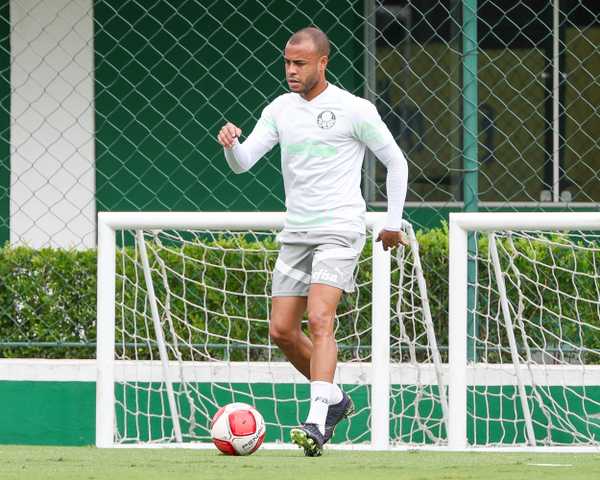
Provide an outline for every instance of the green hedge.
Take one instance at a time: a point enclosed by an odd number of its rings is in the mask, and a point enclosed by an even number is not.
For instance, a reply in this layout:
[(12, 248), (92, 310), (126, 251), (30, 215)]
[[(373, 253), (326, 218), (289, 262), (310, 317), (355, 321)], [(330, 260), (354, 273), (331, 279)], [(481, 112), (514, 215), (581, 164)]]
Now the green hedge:
[[(256, 243), (242, 236), (186, 245), (185, 256), (202, 262), (183, 260), (165, 248), (158, 255), (150, 249), (150, 259), (155, 269), (154, 285), (160, 302), (168, 302), (173, 318), (186, 316), (189, 326), (177, 324), (171, 330), (161, 307), (162, 318), (167, 338), (176, 333), (183, 340), (197, 345), (194, 353), (184, 352), (184, 359), (220, 358), (243, 359), (249, 354), (253, 360), (262, 360), (277, 354), (261, 348), (248, 348), (249, 344), (264, 344), (268, 329), (270, 272), (276, 259), (276, 242), (268, 238)], [(0, 251), (0, 326), (3, 357), (93, 358), (96, 327), (96, 252), (3, 247)], [(502, 255), (509, 296), (514, 307), (522, 301), (524, 327), (534, 354), (539, 354), (539, 348), (556, 349), (559, 361), (569, 361), (569, 343), (580, 346), (583, 341), (589, 350), (582, 360), (599, 364), (600, 337), (598, 259), (593, 249), (581, 249), (575, 256), (572, 249), (550, 249), (518, 238), (513, 241), (517, 251), (524, 252), (537, 263), (537, 272), (532, 270), (532, 262), (516, 255), (513, 267), (532, 280), (545, 269), (549, 276), (536, 282), (521, 281), (525, 297), (520, 298), (515, 287), (516, 276), (508, 264), (508, 255)], [(135, 285), (144, 289), (143, 271), (129, 259), (137, 253), (133, 247), (125, 247), (117, 260), (117, 325), (127, 324), (125, 330), (138, 332), (137, 339), (117, 333), (118, 353), (125, 357), (133, 357), (132, 342), (144, 342), (137, 354), (146, 357), (156, 355), (149, 312)], [(441, 228), (418, 233), (420, 250), (437, 338), (444, 357), (447, 343), (448, 254), (447, 229)], [(345, 296), (338, 311), (340, 319), (337, 329), (341, 359), (367, 359), (370, 353), (371, 296), (369, 268), (359, 270), (357, 293)], [(483, 341), (479, 342), (479, 352), (490, 361), (509, 360), (504, 327), (492, 318), (482, 316), (478, 321), (480, 339), (485, 339), (488, 346), (501, 340), (504, 349), (484, 349)], [(498, 312), (497, 286), (488, 277), (488, 270), (482, 267), (478, 275), (478, 311), (485, 312), (488, 307)], [(411, 321), (410, 313), (404, 308), (404, 327), (411, 338), (419, 337), (422, 345), (426, 344), (421, 323)], [(392, 346), (392, 356), (409, 360), (408, 347), (397, 340)], [(479, 257), (487, 259), (487, 239), (479, 239)], [(170, 270), (168, 288), (157, 273), (162, 267)], [(392, 335), (400, 338), (400, 324), (396, 317), (392, 323)], [(579, 275), (575, 285), (572, 272), (575, 268), (590, 275)], [(582, 321), (561, 321), (552, 312), (561, 312), (562, 318), (574, 318)], [(563, 293), (559, 298), (551, 289), (559, 283)], [(510, 252), (510, 246), (504, 238), (499, 245)], [(427, 349), (416, 351), (421, 359), (428, 355)], [(250, 322), (243, 319), (248, 316), (264, 321)], [(391, 305), (398, 303), (398, 295), (394, 293)], [(188, 280), (184, 284), (178, 279), (183, 273)], [(414, 292), (405, 292), (403, 302), (409, 298)], [(396, 270), (393, 280), (397, 284), (400, 275)], [(371, 251), (367, 244), (362, 257)], [(556, 236), (557, 244), (566, 240)], [(233, 348), (222, 348), (228, 342)], [(551, 270), (542, 265), (555, 265)], [(543, 303), (546, 309), (536, 308)]]
[[(3, 346), (0, 356), (8, 357), (70, 358), (74, 357), (91, 358), (95, 355), (94, 349), (85, 346), (96, 339), (96, 250), (80, 251), (71, 251), (55, 249), (45, 249), (37, 250), (23, 247), (13, 248), (5, 247), (0, 250), (0, 338)], [(81, 343), (82, 347), (58, 347), (45, 344)], [(26, 347), (7, 347), (6, 343), (32, 343)]]

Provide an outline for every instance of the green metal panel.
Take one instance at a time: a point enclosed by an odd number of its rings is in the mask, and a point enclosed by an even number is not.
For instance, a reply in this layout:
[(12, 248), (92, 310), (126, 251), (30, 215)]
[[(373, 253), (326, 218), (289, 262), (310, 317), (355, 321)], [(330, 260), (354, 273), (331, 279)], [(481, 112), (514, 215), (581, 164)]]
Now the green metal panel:
[(206, 9), (193, 2), (183, 3), (175, 10), (172, 3), (165, 0), (142, 6), (140, 2), (95, 1), (95, 37), (96, 177), (98, 210), (266, 210), (284, 210), (283, 193), (278, 146), (253, 169), (251, 175), (233, 176), (223, 157), (222, 149), (214, 139), (224, 121), (232, 121), (241, 127), (245, 135), (249, 134), (264, 106), (278, 95), (285, 92), (282, 50), (291, 32), (311, 24), (317, 25), (328, 33), (334, 46), (330, 64), (330, 80), (354, 92), (360, 93), (362, 56), (360, 38), (353, 37), (352, 32), (361, 32), (360, 8), (350, 8), (346, 2), (329, 2), (325, 10), (318, 0), (300, 0), (292, 6), (285, 2), (269, 2), (268, 14), (259, 0), (243, 1), (235, 11), (228, 2), (214, 2)]
[[(443, 224), (448, 222), (450, 212), (462, 212), (461, 206), (453, 207), (429, 207), (425, 205), (418, 207), (406, 207), (404, 215), (405, 219), (413, 224), (418, 229), (423, 229), (440, 228)], [(555, 212), (564, 211), (564, 207), (560, 206), (553, 206), (551, 202), (539, 206), (533, 205), (529, 207), (520, 207), (518, 211), (527, 212)], [(490, 207), (480, 204), (478, 208), (479, 212), (504, 212), (509, 211), (509, 207)], [(577, 204), (573, 204), (568, 207), (573, 211), (600, 211), (600, 206), (595, 207), (589, 206), (577, 206)]]
[(10, 101), (11, 97), (10, 76), (10, 0), (0, 1), (0, 246), (10, 239)]
[[(464, 212), (474, 212), (478, 210), (478, 93), (477, 53), (478, 49), (477, 24), (477, 0), (463, 0), (463, 166), (464, 172), (463, 183)], [(476, 361), (476, 341), (477, 327), (475, 318), (473, 313), (468, 313), (467, 326), (467, 357), (469, 361)], [(475, 305), (476, 262), (469, 260), (467, 270), (468, 281), (467, 294), (467, 306), (468, 312), (473, 312)], [(468, 235), (468, 254), (471, 258), (476, 253), (476, 241), (473, 234)]]

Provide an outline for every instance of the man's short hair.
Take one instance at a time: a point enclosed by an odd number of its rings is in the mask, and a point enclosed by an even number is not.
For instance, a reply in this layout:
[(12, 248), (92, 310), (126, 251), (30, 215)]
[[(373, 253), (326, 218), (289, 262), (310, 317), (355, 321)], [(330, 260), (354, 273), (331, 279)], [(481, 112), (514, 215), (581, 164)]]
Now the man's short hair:
[(330, 43), (326, 34), (318, 28), (313, 26), (309, 26), (295, 32), (288, 41), (288, 44), (298, 44), (308, 39), (310, 39), (313, 43), (317, 52), (321, 56), (329, 56), (330, 52)]

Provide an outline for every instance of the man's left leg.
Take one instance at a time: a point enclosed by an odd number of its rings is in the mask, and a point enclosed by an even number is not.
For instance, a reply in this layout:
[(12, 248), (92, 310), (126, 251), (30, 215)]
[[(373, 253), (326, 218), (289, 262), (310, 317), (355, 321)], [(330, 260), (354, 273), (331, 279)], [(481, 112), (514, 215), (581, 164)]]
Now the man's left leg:
[(315, 283), (310, 286), (307, 305), (309, 330), (313, 346), (310, 368), (311, 381), (333, 382), (337, 361), (337, 347), (334, 334), (335, 313), (342, 294), (342, 289), (328, 285)]
[(310, 361), (311, 405), (308, 417), (301, 427), (292, 430), (292, 441), (304, 447), (306, 456), (317, 456), (321, 454), (323, 444), (331, 438), (337, 424), (344, 418), (351, 414), (354, 408), (351, 399), (333, 382), (337, 361), (337, 347), (334, 335), (335, 313), (343, 291), (350, 292), (354, 291), (354, 273), (365, 239), (364, 234), (353, 232), (342, 233), (315, 233), (318, 243), (314, 254), (311, 271), (311, 283), (308, 293), (307, 305), (309, 329), (313, 347)]
[(334, 334), (334, 326), (336, 309), (342, 294), (342, 290), (336, 287), (315, 283), (310, 286), (307, 305), (309, 329), (313, 346), (310, 364), (311, 394), (311, 404), (309, 414), (302, 428), (292, 429), (292, 440), (305, 448), (305, 453), (310, 456), (320, 456), (323, 444), (326, 440), (325, 427), (330, 400), (334, 386), (333, 382), (337, 361), (337, 347)]

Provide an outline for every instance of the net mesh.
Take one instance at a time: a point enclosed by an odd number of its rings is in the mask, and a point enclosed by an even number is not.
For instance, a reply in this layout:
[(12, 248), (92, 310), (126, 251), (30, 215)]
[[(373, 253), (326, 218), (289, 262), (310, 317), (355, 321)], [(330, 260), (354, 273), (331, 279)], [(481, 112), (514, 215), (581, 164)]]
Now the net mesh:
[(600, 235), (594, 232), (518, 231), (499, 231), (490, 236), (479, 235), (476, 253), (469, 258), (477, 262), (477, 280), (472, 286), (475, 290), (475, 308), (470, 311), (476, 337), (468, 337), (475, 350), (474, 376), (469, 392), (468, 422), (472, 433), (470, 442), (481, 445), (506, 444), (555, 445), (598, 444), (600, 440), (600, 368), (600, 329), (598, 322), (600, 311)]
[[(308, 412), (310, 395), (308, 382), (288, 364), (268, 336), (271, 278), (278, 250), (274, 231), (151, 230), (142, 232), (169, 361), (168, 374), (173, 384), (177, 416), (184, 441), (208, 442), (210, 420), (220, 405), (235, 401), (243, 401), (254, 405), (266, 417), (268, 442), (288, 442), (290, 429), (304, 420)], [(117, 421), (115, 437), (117, 443), (174, 442), (173, 417), (157, 342), (158, 337), (151, 310), (151, 296), (144, 276), (141, 243), (135, 241), (135, 231), (122, 230), (119, 236), (116, 282), (116, 332), (117, 388), (116, 403)], [(392, 371), (391, 412), (393, 442), (415, 444), (444, 442), (439, 394), (432, 366), (432, 347), (425, 332), (421, 295), (418, 291), (414, 255), (406, 248), (392, 263), (392, 325), (390, 338)], [(339, 353), (338, 382), (354, 401), (356, 412), (336, 430), (332, 442), (361, 443), (370, 442), (370, 390), (372, 330), (372, 251), (366, 247), (356, 270), (356, 291), (344, 296), (337, 311), (335, 330)], [(413, 374), (409, 382), (400, 373), (407, 364)]]
[[(477, 15), (478, 34), (473, 39), (479, 62), (475, 80), (478, 86), (477, 123), (479, 202), (500, 202), (507, 208), (521, 208), (516, 202), (571, 203), (560, 208), (577, 208), (576, 202), (600, 202), (596, 185), (600, 169), (594, 147), (600, 124), (596, 108), (600, 97), (600, 13), (594, 0), (550, 1), (539, 5), (524, 1), (479, 0), (476, 12), (467, 1), (346, 0), (216, 1), (201, 0), (140, 2), (135, 0), (56, 0), (5, 2), (0, 11), (0, 120), (4, 160), (0, 164), (0, 239), (16, 244), (85, 248), (94, 247), (95, 210), (271, 210), (284, 208), (276, 151), (244, 178), (231, 178), (214, 137), (225, 120), (237, 122), (246, 135), (256, 122), (263, 106), (285, 90), (280, 52), (293, 31), (314, 23), (329, 34), (333, 47), (328, 73), (332, 82), (374, 101), (407, 157), (410, 167), (408, 200), (431, 208), (429, 220), (420, 215), (413, 220), (428, 227), (447, 217), (447, 208), (462, 200), (464, 116), (462, 112), (465, 15)], [(369, 157), (365, 171), (364, 193), (371, 206), (385, 203), (385, 168)], [(553, 164), (559, 163), (559, 192), (554, 199)]]
[[(280, 50), (294, 30), (314, 23), (329, 34), (334, 48), (329, 68), (329, 80), (374, 102), (410, 162), (407, 215), (422, 227), (437, 226), (450, 210), (463, 207), (464, 61), (464, 1), (344, 0), (221, 1), (143, 2), (136, 0), (21, 0), (0, 6), (0, 149), (0, 242), (37, 247), (94, 249), (97, 210), (281, 210), (284, 206), (277, 149), (246, 176), (232, 177), (213, 136), (225, 120), (237, 121), (247, 134), (263, 108), (276, 94), (285, 92)], [(477, 90), (477, 199), (481, 208), (575, 209), (599, 204), (597, 139), (600, 135), (600, 12), (595, 0), (553, 1), (534, 6), (526, 1), (479, 0), (476, 14)], [(94, 251), (66, 267), (63, 250), (50, 252), (48, 267), (18, 258), (4, 276), (0, 316), (2, 356), (94, 358), (95, 336)], [(408, 363), (429, 358), (422, 331), (414, 327), (401, 296), (393, 300), (392, 356)], [(252, 344), (252, 336), (234, 338), (228, 351), (213, 347), (227, 336), (217, 330), (194, 355), (263, 355), (273, 360), (276, 350)], [(385, 169), (371, 157), (366, 159), (363, 189), (369, 208), (385, 206)], [(356, 324), (353, 334), (338, 330), (347, 358), (369, 358), (368, 330)], [(421, 412), (393, 399), (396, 432), (401, 432), (402, 418), (409, 417), (416, 432), (422, 425)], [(528, 340), (536, 348), (557, 349), (565, 332), (550, 330)], [(226, 327), (236, 315), (223, 299), (204, 316)], [(562, 300), (548, 317), (556, 323), (573, 298), (539, 287), (543, 295)], [(447, 280), (441, 278), (430, 299), (446, 315)], [(138, 333), (151, 345), (152, 326), (139, 326), (124, 344), (139, 342)], [(242, 313), (262, 304), (268, 313), (268, 302), (251, 289), (249, 304), (238, 308)], [(148, 314), (140, 298), (122, 315)], [(439, 411), (423, 402), (423, 418), (433, 421)], [(354, 322), (362, 315), (361, 299), (346, 317)], [(518, 435), (489, 433), (491, 439), (505, 438), (509, 444)], [(481, 352), (490, 334), (472, 339)], [(496, 394), (488, 388), (489, 398), (504, 399), (512, 394)], [(215, 297), (214, 290), (205, 287), (207, 302)], [(138, 272), (131, 285), (144, 286)], [(502, 349), (485, 347), (500, 359)], [(568, 290), (572, 279), (558, 276)], [(235, 282), (236, 276), (231, 272), (222, 282)], [(181, 337), (196, 341), (192, 330)], [(148, 346), (141, 357), (157, 353)], [(233, 292), (226, 299), (242, 300)], [(258, 330), (259, 321), (245, 330)], [(552, 176), (558, 165), (558, 183)], [(408, 342), (404, 330), (415, 336)], [(597, 315), (584, 321), (593, 325)], [(530, 287), (534, 299), (539, 288)], [(501, 421), (493, 428), (506, 429)]]
[[(285, 89), (281, 51), (292, 32), (313, 23), (329, 34), (333, 47), (328, 73), (330, 81), (374, 102), (410, 163), (406, 217), (421, 228), (437, 227), (450, 210), (463, 208), (464, 146), (463, 69), (464, 11), (477, 15), (476, 52), (478, 56), (477, 83), (477, 160), (479, 208), (575, 209), (600, 202), (598, 154), (600, 86), (600, 12), (595, 0), (532, 2), (479, 0), (477, 12), (470, 11), (467, 0), (339, 0), (141, 1), (137, 0), (22, 0), (2, 3), (0, 15), (0, 243), (38, 247), (94, 249), (96, 240), (96, 211), (273, 211), (285, 209), (277, 148), (244, 176), (232, 176), (214, 136), (225, 121), (237, 122), (246, 136), (258, 119), (262, 108)], [(54, 319), (38, 301), (39, 294), (24, 296), (22, 288), (12, 286), (6, 274), (6, 305), (15, 297), (32, 313), (29, 319), (10, 306), (0, 306), (3, 337), (0, 355), (20, 357), (93, 357), (95, 336), (94, 296), (86, 296), (85, 310)], [(369, 209), (385, 208), (385, 168), (369, 155), (365, 164), (363, 190)], [(559, 164), (558, 196), (554, 199), (553, 165)], [(76, 297), (81, 287), (61, 289)], [(553, 19), (555, 5), (559, 7), (557, 25)], [(445, 298), (432, 298), (431, 302), (446, 303)], [(558, 132), (558, 150), (553, 142)]]
[(398, 444), (445, 444), (447, 432), (445, 422), (447, 415), (443, 407), (446, 397), (446, 391), (441, 378), (441, 365), (442, 359), (447, 362), (447, 355), (440, 356), (433, 324), (423, 305), (429, 302), (426, 291), (419, 288), (418, 282), (420, 265), (415, 261), (416, 257), (411, 249), (398, 249), (393, 262), (394, 267), (392, 275), (391, 360), (398, 368), (399, 375), (392, 380), (391, 397), (392, 442)]

